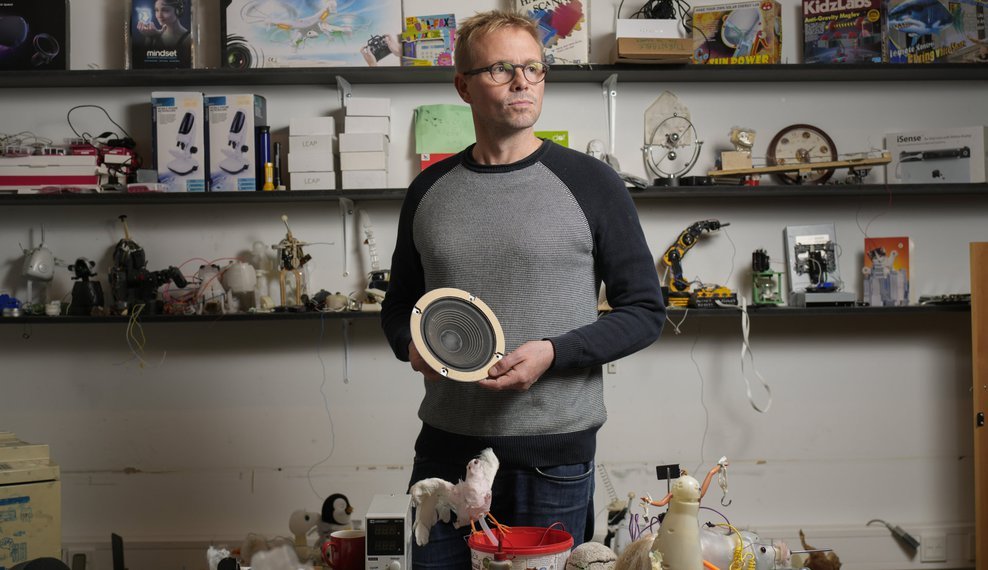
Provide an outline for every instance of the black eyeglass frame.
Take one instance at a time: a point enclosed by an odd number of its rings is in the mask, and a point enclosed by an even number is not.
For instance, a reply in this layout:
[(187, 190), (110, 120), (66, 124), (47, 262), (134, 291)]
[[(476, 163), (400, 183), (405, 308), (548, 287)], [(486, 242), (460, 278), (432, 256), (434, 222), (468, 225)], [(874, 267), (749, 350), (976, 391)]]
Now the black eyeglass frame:
[[(462, 72), (463, 76), (472, 76), (487, 72), (496, 85), (504, 85), (510, 83), (515, 78), (515, 69), (522, 69), (522, 75), (527, 82), (534, 85), (541, 83), (545, 80), (550, 70), (549, 64), (543, 61), (532, 60), (522, 64), (518, 64), (505, 61), (494, 62), (489, 66), (474, 69)], [(525, 73), (526, 67), (533, 63), (537, 63), (543, 66), (544, 72), (541, 78), (537, 81), (531, 81)], [(493, 68), (499, 65), (504, 66), (506, 71), (511, 72), (511, 78), (507, 81), (499, 83), (494, 77)]]

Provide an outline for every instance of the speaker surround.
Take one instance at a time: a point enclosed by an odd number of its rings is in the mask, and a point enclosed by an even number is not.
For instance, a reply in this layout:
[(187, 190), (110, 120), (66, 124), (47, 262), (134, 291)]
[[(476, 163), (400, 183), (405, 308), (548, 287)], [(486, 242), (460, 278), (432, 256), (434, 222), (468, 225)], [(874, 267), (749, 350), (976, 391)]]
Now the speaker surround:
[(440, 288), (426, 293), (415, 304), (410, 318), (411, 332), (414, 345), (427, 364), (443, 376), (456, 381), (469, 382), (477, 381), (488, 377), (487, 370), (504, 356), (505, 344), (503, 332), (499, 322), (490, 307), (480, 299), (465, 291), (453, 288)]

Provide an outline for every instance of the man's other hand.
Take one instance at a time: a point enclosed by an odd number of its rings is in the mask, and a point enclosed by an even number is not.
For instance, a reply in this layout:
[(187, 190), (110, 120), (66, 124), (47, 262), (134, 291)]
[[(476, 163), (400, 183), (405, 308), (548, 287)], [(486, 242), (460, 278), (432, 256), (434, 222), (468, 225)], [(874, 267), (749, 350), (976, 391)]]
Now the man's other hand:
[(551, 342), (542, 340), (526, 342), (514, 351), (508, 354), (489, 370), (489, 378), (477, 382), (480, 386), (494, 390), (514, 390), (523, 391), (527, 390), (547, 371), (554, 361), (554, 348)]
[(409, 357), (411, 366), (414, 371), (419, 372), (428, 380), (444, 380), (443, 376), (429, 366), (418, 352), (413, 342), (409, 342)]

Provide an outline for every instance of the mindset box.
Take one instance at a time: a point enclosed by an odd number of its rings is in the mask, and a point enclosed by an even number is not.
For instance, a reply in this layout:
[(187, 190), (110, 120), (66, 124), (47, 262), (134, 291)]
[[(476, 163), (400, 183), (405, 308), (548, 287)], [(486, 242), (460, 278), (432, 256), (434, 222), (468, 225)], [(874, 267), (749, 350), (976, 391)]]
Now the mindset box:
[(802, 5), (804, 34), (803, 61), (810, 64), (871, 63), (882, 63), (884, 42), (882, 11), (883, 0), (803, 0)]
[(205, 192), (208, 188), (209, 164), (208, 143), (203, 94), (196, 92), (152, 92), (152, 153), (159, 183), (166, 184), (168, 192)]
[(979, 0), (885, 0), (885, 25), (887, 37), (887, 61), (891, 63), (984, 63), (988, 62), (988, 33), (986, 33), (985, 4)]
[(257, 140), (255, 127), (267, 125), (266, 101), (264, 97), (252, 94), (221, 94), (205, 96), (205, 101), (208, 124), (210, 178), (209, 191), (258, 191), (256, 172), (256, 150)]
[(886, 146), (893, 160), (886, 166), (887, 172), (886, 178), (889, 183), (913, 184), (918, 183), (985, 183), (988, 166), (988, 147), (985, 142), (988, 137), (988, 127), (978, 126), (886, 134)]
[(781, 5), (775, 0), (757, 0), (727, 4), (696, 7), (693, 12), (693, 63), (704, 64), (769, 64), (781, 62)]
[(192, 0), (129, 0), (129, 15), (126, 34), (128, 43), (126, 55), (128, 67), (135, 69), (186, 69), (194, 67), (193, 31), (195, 24), (194, 6)]
[(68, 9), (68, 0), (5, 0), (0, 3), (0, 70), (68, 70)]
[(224, 66), (235, 68), (380, 66), (400, 66), (400, 45), (397, 38), (403, 26), (401, 0), (222, 0), (221, 23), (224, 40)]

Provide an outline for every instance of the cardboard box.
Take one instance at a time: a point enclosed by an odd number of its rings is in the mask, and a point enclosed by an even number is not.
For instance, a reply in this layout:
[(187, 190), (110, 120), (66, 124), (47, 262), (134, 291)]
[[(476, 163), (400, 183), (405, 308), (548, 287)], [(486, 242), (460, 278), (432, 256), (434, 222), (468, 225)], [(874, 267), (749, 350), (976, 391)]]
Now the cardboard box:
[(209, 153), (202, 150), (209, 148), (208, 132), (206, 128), (204, 98), (201, 92), (152, 92), (152, 154), (155, 167), (158, 173), (158, 182), (167, 185), (170, 192), (203, 192), (208, 189)]
[(390, 135), (390, 117), (350, 116), (345, 117), (345, 133), (378, 133)]
[(402, 66), (452, 66), (456, 35), (455, 31), (456, 22), (454, 13), (422, 16), (406, 16), (404, 30), (401, 35), (401, 45), (402, 53), (401, 62)]
[[(69, 11), (68, 0), (6, 0), (0, 3), (0, 16), (2, 40), (0, 40), (0, 70), (69, 70)], [(15, 78), (9, 80), (16, 82)]]
[(639, 18), (625, 19), (617, 19), (615, 38), (682, 38), (685, 30), (677, 19), (649, 19)]
[(352, 171), (342, 171), (342, 186), (344, 190), (359, 189), (384, 189), (388, 187), (388, 178), (386, 170), (352, 170)]
[(802, 0), (803, 26), (803, 62), (813, 64), (874, 63), (882, 63), (885, 40), (883, 14), (883, 0)]
[(295, 136), (318, 135), (336, 135), (335, 118), (327, 116), (325, 117), (315, 117), (291, 118), (289, 125), (289, 136)]
[(909, 264), (910, 242), (909, 237), (878, 237), (864, 239), (864, 251), (863, 284), (864, 288), (863, 301), (871, 306), (904, 306), (909, 304)]
[(339, 140), (339, 149), (341, 153), (346, 152), (377, 151), (387, 151), (389, 144), (389, 140), (388, 136), (378, 133), (341, 133)]
[(427, 168), (445, 159), (455, 155), (457, 153), (424, 153), (420, 155), (420, 171), (423, 171)]
[(157, 8), (154, 0), (129, 0), (127, 27), (125, 35), (127, 39), (126, 62), (128, 68), (137, 69), (192, 69), (195, 65), (195, 50), (193, 50), (193, 32), (198, 24), (195, 12), (197, 8), (192, 0), (178, 0), (178, 8), (173, 7), (174, 1)]
[(961, 63), (988, 63), (988, 34), (985, 23), (986, 7), (983, 3), (949, 0), (936, 0), (920, 5), (911, 0), (885, 0), (884, 13), (887, 42), (886, 60), (890, 63), (933, 63), (938, 62)]
[(95, 188), (99, 186), (98, 166), (97, 165), (98, 157), (94, 155), (33, 155), (20, 157), (0, 157), (0, 190), (36, 191), (47, 186), (65, 186), (89, 188)]
[(256, 131), (254, 127), (267, 125), (266, 101), (264, 97), (252, 94), (223, 94), (205, 96), (209, 125), (210, 191), (257, 191), (256, 167)]
[(346, 107), (346, 116), (367, 116), (390, 117), (391, 105), (391, 98), (356, 97), (352, 97), (347, 100)]
[(581, 0), (555, 0), (548, 2), (541, 0), (514, 0), (514, 6), (517, 10), (535, 21), (545, 50), (545, 61), (550, 64), (580, 64), (589, 62), (589, 10)]
[(366, 152), (340, 152), (340, 170), (344, 171), (361, 170), (386, 170), (388, 165), (388, 153), (381, 151), (370, 151)]
[(612, 62), (617, 63), (690, 63), (693, 51), (693, 40), (683, 38), (635, 38), (624, 37), (616, 39), (614, 52), (612, 54)]
[(329, 152), (313, 150), (299, 151), (289, 152), (288, 157), (288, 168), (289, 172), (326, 172), (335, 170), (335, 162), (333, 153)]
[(780, 63), (782, 38), (781, 17), (781, 5), (775, 0), (755, 0), (726, 4), (695, 7), (693, 13), (693, 62), (701, 64), (769, 64)]
[[(47, 445), (32, 445), (8, 438), (0, 448), (0, 546), (0, 568), (10, 568), (19, 563), (43, 557), (61, 558), (61, 497), (60, 474), (58, 466), (51, 462)], [(14, 458), (23, 457), (25, 453), (33, 459), (23, 460)]]
[(241, 69), (270, 67), (400, 66), (400, 56), (391, 51), (387, 36), (396, 44), (403, 25), (401, 0), (350, 0), (346, 2), (316, 2), (305, 0), (280, 0), (276, 2), (259, 2), (255, 0), (224, 0), (225, 9), (221, 13), (221, 37), (225, 38), (223, 66)]
[(890, 183), (985, 183), (988, 169), (988, 147), (985, 142), (988, 137), (988, 126), (967, 127), (886, 134), (886, 145), (892, 160), (886, 167), (886, 180)]
[(289, 189), (292, 191), (313, 190), (331, 190), (336, 189), (336, 173), (331, 171), (326, 171), (322, 172), (290, 172), (290, 185)]
[(334, 151), (334, 135), (293, 135), (289, 137), (289, 153), (317, 153), (332, 154)]

